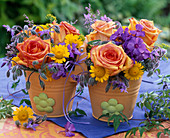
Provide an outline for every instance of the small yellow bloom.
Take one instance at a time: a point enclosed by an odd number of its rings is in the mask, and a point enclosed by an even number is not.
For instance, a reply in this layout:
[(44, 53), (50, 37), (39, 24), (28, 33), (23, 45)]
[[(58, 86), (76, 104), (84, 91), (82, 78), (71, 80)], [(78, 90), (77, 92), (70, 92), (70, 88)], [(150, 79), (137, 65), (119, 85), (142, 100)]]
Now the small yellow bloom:
[(78, 35), (68, 34), (67, 36), (66, 34), (65, 41), (66, 45), (70, 44), (70, 46), (72, 46), (72, 42), (73, 43), (78, 45), (75, 47), (79, 48), (82, 44), (83, 46), (83, 41)]
[[(13, 61), (12, 61), (12, 66), (15, 66), (18, 61), (22, 60), (18, 56), (12, 58)], [(14, 61), (16, 61), (14, 62)], [(16, 63), (15, 62), (16, 62)]]
[(122, 26), (123, 30), (126, 30), (124, 29), (129, 27), (125, 26)]
[(105, 68), (98, 66), (90, 66), (91, 70), (88, 71), (91, 72), (91, 77), (93, 77), (94, 79), (94, 76), (96, 81), (103, 83), (103, 81), (104, 81), (108, 80), (109, 76), (109, 70)]
[(88, 54), (87, 57), (88, 55), (87, 59), (89, 59), (91, 57), (89, 52)]
[(13, 112), (14, 115), (13, 118), (14, 121), (20, 120), (18, 121), (22, 124), (20, 125), (23, 125), (23, 123), (27, 123), (29, 118), (33, 118), (33, 112), (31, 108), (26, 106), (23, 108), (22, 104), (20, 107), (16, 109), (17, 110)]
[(47, 14), (46, 17), (47, 18), (51, 21), (57, 21), (56, 17), (51, 14)]
[(142, 76), (144, 72), (143, 71), (144, 65), (143, 67), (141, 63), (137, 63), (135, 60), (135, 63), (132, 68), (129, 69), (124, 71), (125, 75), (126, 78), (130, 80), (137, 80)]
[(55, 47), (52, 47), (51, 52), (51, 53), (55, 54), (55, 56), (50, 58), (53, 60), (54, 60), (54, 62), (58, 63), (62, 63), (66, 61), (66, 58), (68, 58), (70, 54), (68, 48), (64, 45), (65, 46), (58, 44), (60, 45), (55, 45)]

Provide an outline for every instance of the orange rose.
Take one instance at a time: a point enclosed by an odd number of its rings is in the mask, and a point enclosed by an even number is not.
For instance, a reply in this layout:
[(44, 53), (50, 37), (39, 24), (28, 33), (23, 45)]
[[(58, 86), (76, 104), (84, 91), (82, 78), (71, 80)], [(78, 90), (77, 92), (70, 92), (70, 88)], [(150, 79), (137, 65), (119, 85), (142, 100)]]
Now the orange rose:
[(96, 22), (91, 25), (91, 26), (94, 30), (94, 31), (90, 33), (90, 34), (86, 36), (89, 42), (90, 41), (101, 39), (99, 40), (104, 41), (110, 40), (110, 36), (117, 30), (112, 29), (115, 28), (115, 23), (111, 21), (109, 22), (104, 21), (100, 20), (97, 20)]
[(129, 30), (136, 30), (135, 26), (137, 25), (135, 24), (141, 24), (143, 27), (142, 31), (146, 32), (145, 33), (145, 37), (141, 37), (146, 44), (147, 44), (149, 49), (152, 49), (153, 47), (154, 42), (157, 40), (158, 36), (162, 31), (155, 27), (153, 21), (145, 20), (147, 19), (142, 19), (139, 21), (138, 21), (134, 18), (129, 19), (130, 21)]
[(22, 43), (18, 43), (16, 47), (19, 51), (19, 52), (18, 56), (20, 60), (16, 62), (18, 63), (18, 64), (27, 66), (27, 67), (31, 68), (33, 67), (32, 64), (33, 61), (38, 61), (39, 63), (40, 64), (36, 65), (37, 68), (41, 68), (40, 67), (45, 55), (48, 53), (50, 53), (51, 46), (50, 39), (46, 40), (43, 40), (35, 35), (33, 35), (31, 36), (23, 42)]
[(110, 76), (116, 75), (117, 74), (122, 71), (127, 69), (133, 66), (133, 61), (127, 56), (122, 47), (116, 45), (111, 42), (107, 42), (109, 43), (102, 45), (93, 47), (91, 50), (91, 59), (94, 64), (94, 65), (99, 66), (106, 68), (110, 70)]
[(64, 39), (67, 34), (80, 35), (78, 28), (77, 30), (76, 28), (65, 21), (63, 21), (59, 24), (58, 24), (55, 22), (53, 22), (53, 25), (58, 25), (60, 28), (60, 33), (56, 33), (55, 30), (52, 34), (51, 32), (51, 35), (54, 40), (54, 44), (56, 44), (64, 42)]

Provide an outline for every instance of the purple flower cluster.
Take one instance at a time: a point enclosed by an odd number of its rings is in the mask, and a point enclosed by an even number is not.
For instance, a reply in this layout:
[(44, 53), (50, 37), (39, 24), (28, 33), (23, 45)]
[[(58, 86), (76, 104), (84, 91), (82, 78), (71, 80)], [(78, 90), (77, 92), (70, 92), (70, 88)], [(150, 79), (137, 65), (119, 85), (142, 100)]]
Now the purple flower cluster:
[(101, 16), (100, 19), (104, 21), (109, 22), (113, 20), (111, 19), (105, 15), (103, 16)]
[(85, 9), (86, 9), (88, 13), (86, 14), (84, 14), (84, 19), (85, 17), (84, 21), (86, 21), (84, 23), (85, 27), (89, 28), (91, 24), (92, 24), (98, 19), (108, 22), (113, 20), (111, 19), (105, 15), (100, 17), (100, 13), (98, 9), (97, 11), (97, 15), (92, 13), (91, 10), (91, 6), (89, 3), (89, 7), (85, 7)]
[(82, 53), (76, 48), (77, 44), (72, 43), (72, 49), (70, 45), (70, 44), (66, 47), (68, 48), (70, 55), (70, 57), (74, 58), (74, 53), (76, 55), (80, 55)]
[(111, 82), (113, 87), (115, 88), (119, 88), (121, 91), (121, 92), (125, 91), (123, 92), (127, 92), (126, 88), (127, 88), (125, 84), (123, 82), (116, 80), (114, 80)]
[(56, 80), (60, 78), (61, 77), (66, 77), (66, 75), (67, 69), (63, 66), (65, 65), (57, 63), (53, 63), (48, 65), (49, 69), (51, 72), (52, 74), (53, 72), (52, 77), (52, 78)]
[(143, 27), (142, 25), (138, 24), (136, 26), (136, 30), (134, 31), (130, 31), (130, 33), (129, 34), (129, 29), (127, 28), (126, 27), (124, 31), (122, 27), (121, 27), (113, 34), (111, 35), (110, 40), (114, 41), (116, 45), (122, 45), (123, 48), (126, 53), (129, 57), (135, 61), (141, 61), (150, 57), (150, 53), (147, 49), (146, 46), (143, 41), (140, 37), (141, 35), (141, 37), (145, 36), (145, 33), (142, 31)]

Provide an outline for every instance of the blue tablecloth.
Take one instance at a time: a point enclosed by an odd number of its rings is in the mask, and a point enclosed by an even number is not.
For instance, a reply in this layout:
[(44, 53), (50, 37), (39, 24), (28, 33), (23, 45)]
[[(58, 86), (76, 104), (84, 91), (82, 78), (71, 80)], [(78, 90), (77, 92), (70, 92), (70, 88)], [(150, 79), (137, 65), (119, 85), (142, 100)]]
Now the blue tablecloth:
[[(130, 126), (125, 123), (121, 123), (121, 124), (116, 133), (115, 133), (113, 128), (108, 126), (106, 122), (103, 122), (96, 119), (92, 117), (92, 111), (90, 102), (89, 102), (85, 100), (79, 104), (79, 108), (81, 109), (85, 109), (87, 116), (81, 117), (72, 117), (73, 120), (77, 122), (90, 122), (90, 124), (89, 125), (79, 124), (74, 124), (76, 129), (76, 131), (81, 133), (85, 136), (89, 138), (100, 138), (112, 135), (120, 132), (127, 131), (133, 127), (135, 127), (139, 126), (140, 121), (136, 121), (132, 120), (129, 121), (130, 125)], [(6, 66), (2, 68), (0, 68), (0, 97), (2, 94), (4, 98), (8, 95), (8, 91), (12, 93), (14, 90), (10, 88), (13, 81), (12, 79), (12, 75), (8, 78), (7, 79), (6, 74), (8, 67)], [(157, 86), (155, 81), (154, 84), (153, 84), (142, 82), (141, 87), (139, 93), (140, 94), (144, 92), (148, 92), (159, 89), (160, 86)], [(22, 98), (29, 99), (29, 98), (28, 94), (26, 97), (23, 93), (19, 93), (15, 95), (15, 97), (10, 96), (8, 99), (14, 99), (13, 104), (19, 107), (19, 103)], [(159, 67), (161, 70), (161, 74), (170, 74), (170, 61), (166, 61), (168, 62), (161, 62), (160, 67)], [(64, 127), (67, 121), (64, 117), (59, 117), (61, 118), (48, 118), (48, 120), (52, 121), (58, 125)], [(144, 119), (144, 111), (140, 110), (137, 106), (134, 110), (133, 117), (135, 119)], [(25, 81), (24, 77), (20, 77), (20, 83), (17, 87), (15, 91), (20, 90), (21, 88), (25, 88)], [(146, 77), (146, 74), (144, 74), (143, 80), (152, 81), (154, 81), (158, 79), (156, 75), (155, 75), (151, 78)], [(87, 97), (88, 97), (89, 100), (88, 88), (85, 88), (82, 96)], [(79, 98), (75, 98), (73, 106), (73, 110), (76, 106), (76, 102), (80, 100)], [(2, 63), (2, 57), (0, 60), (0, 66)], [(139, 100), (139, 94), (137, 100), (138, 102)], [(7, 91), (7, 86), (8, 88), (8, 90)]]

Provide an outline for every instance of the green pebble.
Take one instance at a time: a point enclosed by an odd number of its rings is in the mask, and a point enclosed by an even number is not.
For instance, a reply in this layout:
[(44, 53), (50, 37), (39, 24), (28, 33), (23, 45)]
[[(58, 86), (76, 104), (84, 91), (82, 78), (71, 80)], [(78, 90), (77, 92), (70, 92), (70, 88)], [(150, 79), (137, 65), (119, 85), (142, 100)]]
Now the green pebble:
[(48, 105), (46, 101), (45, 100), (41, 100), (39, 103), (39, 105), (43, 108), (47, 107)]
[(117, 111), (113, 114), (117, 115), (121, 114)]
[(50, 98), (49, 99), (48, 97), (47, 102), (49, 106), (53, 106), (55, 103), (54, 99)]
[(116, 110), (117, 109), (113, 106), (109, 106), (108, 108), (107, 106), (107, 110), (110, 112), (108, 113), (114, 113)]
[(119, 112), (123, 111), (124, 110), (124, 106), (122, 104), (118, 104), (114, 107), (116, 107), (116, 111)]
[(40, 93), (39, 96), (40, 99), (43, 100), (47, 100), (48, 98), (46, 94), (44, 93)]
[(106, 110), (109, 105), (107, 102), (102, 102), (101, 104), (101, 108), (105, 110)]
[(102, 113), (104, 115), (110, 112), (107, 111), (109, 110), (103, 110)]
[(53, 108), (51, 106), (47, 106), (45, 109), (45, 111), (49, 113), (53, 112)]
[(36, 96), (35, 97), (34, 95), (33, 100), (35, 103), (35, 104), (39, 104), (40, 98)]
[(111, 116), (115, 113), (110, 113), (109, 116)]
[(41, 112), (45, 111), (43, 110), (45, 109), (40, 106), (41, 105), (36, 105), (37, 110)]
[(117, 100), (115, 99), (110, 99), (108, 102), (109, 105), (116, 106), (117, 104)]

